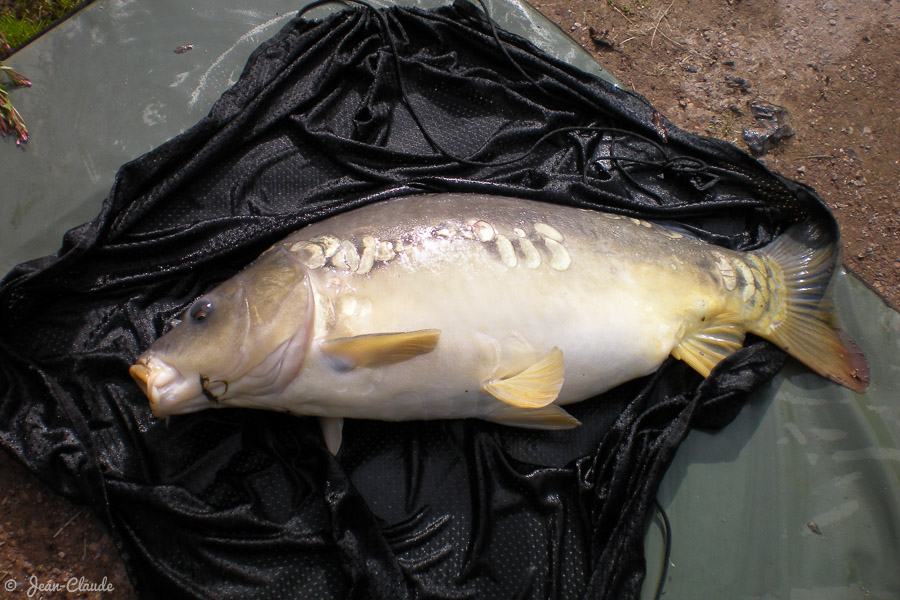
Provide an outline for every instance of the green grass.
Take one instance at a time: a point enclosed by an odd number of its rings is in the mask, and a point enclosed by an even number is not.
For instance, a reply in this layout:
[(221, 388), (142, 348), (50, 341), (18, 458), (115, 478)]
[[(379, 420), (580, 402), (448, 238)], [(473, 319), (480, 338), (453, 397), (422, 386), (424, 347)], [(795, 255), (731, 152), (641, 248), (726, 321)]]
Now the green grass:
[(18, 0), (9, 7), (0, 10), (0, 31), (12, 48), (16, 48), (42, 31), (59, 18), (81, 3), (81, 0)]
[[(17, 48), (48, 28), (55, 21), (80, 4), (82, 0), (15, 0), (0, 10), (0, 59), (5, 57), (9, 48)], [(12, 88), (31, 85), (27, 78), (0, 62), (0, 137), (13, 137), (17, 146), (28, 141), (29, 136), (24, 120), (12, 104), (9, 92)]]
[(6, 38), (7, 42), (11, 47), (16, 48), (45, 28), (50, 23), (43, 20), (37, 21), (33, 21), (29, 19), (19, 19), (10, 13), (6, 13), (0, 16), (0, 30)]

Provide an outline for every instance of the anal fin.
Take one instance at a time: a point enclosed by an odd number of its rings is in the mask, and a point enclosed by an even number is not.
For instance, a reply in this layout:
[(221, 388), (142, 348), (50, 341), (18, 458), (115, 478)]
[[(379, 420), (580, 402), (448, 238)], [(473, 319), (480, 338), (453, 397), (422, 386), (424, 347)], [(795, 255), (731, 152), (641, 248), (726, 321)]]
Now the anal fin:
[(556, 430), (569, 429), (582, 425), (579, 421), (558, 405), (552, 404), (541, 408), (525, 409), (508, 406), (502, 406), (490, 416), (482, 417), (483, 419), (503, 425), (533, 429)]
[(672, 356), (685, 362), (704, 377), (708, 376), (712, 369), (722, 360), (742, 347), (745, 336), (744, 322), (736, 315), (731, 313), (724, 313), (708, 319), (696, 330), (685, 336), (677, 347), (671, 352)]
[(359, 367), (375, 367), (398, 363), (431, 352), (436, 347), (441, 331), (434, 328), (409, 332), (371, 334), (335, 339), (324, 342), (321, 346), (322, 352), (334, 360), (340, 369), (347, 370)]
[(564, 366), (562, 352), (555, 346), (547, 355), (520, 373), (511, 377), (489, 382), (484, 385), (484, 390), (497, 399), (511, 406), (523, 409), (534, 409), (544, 407), (554, 402), (558, 396), (564, 381)]

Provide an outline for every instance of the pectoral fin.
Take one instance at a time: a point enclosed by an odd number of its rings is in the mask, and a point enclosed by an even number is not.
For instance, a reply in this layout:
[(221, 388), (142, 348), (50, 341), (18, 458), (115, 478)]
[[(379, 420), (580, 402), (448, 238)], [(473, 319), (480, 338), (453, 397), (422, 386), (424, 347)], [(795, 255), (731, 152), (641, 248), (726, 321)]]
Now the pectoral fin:
[(347, 370), (359, 367), (375, 367), (398, 363), (430, 352), (435, 348), (440, 336), (440, 329), (426, 329), (409, 332), (373, 334), (336, 339), (324, 342), (321, 347), (323, 353), (336, 361), (340, 369)]
[(745, 335), (744, 324), (736, 314), (722, 314), (705, 321), (702, 327), (687, 335), (671, 353), (673, 357), (684, 361), (704, 377), (708, 376), (711, 370), (723, 359), (741, 348)]
[(319, 422), (326, 446), (333, 455), (337, 455), (342, 442), (342, 434), (343, 418), (339, 417), (320, 417)]
[(483, 389), (494, 397), (511, 406), (523, 409), (534, 409), (544, 407), (552, 403), (558, 396), (564, 380), (564, 366), (562, 352), (555, 346), (547, 355), (520, 373), (511, 377), (495, 381), (488, 382)]

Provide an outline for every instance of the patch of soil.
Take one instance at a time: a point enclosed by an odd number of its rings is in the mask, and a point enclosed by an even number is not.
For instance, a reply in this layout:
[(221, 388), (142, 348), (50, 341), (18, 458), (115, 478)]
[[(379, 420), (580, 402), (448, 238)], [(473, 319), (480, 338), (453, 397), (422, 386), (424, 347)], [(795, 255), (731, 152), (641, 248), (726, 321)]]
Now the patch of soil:
[(133, 600), (135, 596), (118, 553), (105, 528), (87, 507), (73, 505), (45, 486), (4, 452), (0, 452), (0, 591), (0, 596), (11, 600), (28, 598), (48, 600), (109, 600), (114, 599)]
[[(595, 55), (621, 82), (645, 95), (661, 113), (683, 129), (724, 139), (746, 150), (743, 129), (761, 129), (751, 115), (750, 105), (759, 102), (786, 108), (794, 134), (778, 142), (762, 160), (779, 173), (812, 185), (834, 211), (842, 227), (846, 265), (894, 306), (900, 306), (900, 139), (895, 129), (900, 118), (897, 101), (900, 88), (900, 15), (893, 0), (876, 0), (852, 4), (830, 0), (700, 0), (663, 2), (631, 0), (534, 0), (534, 5)], [(16, 582), (15, 590), (4, 597), (25, 598), (33, 575), (38, 583), (63, 585), (62, 590), (38, 591), (31, 597), (50, 599), (135, 598), (117, 552), (99, 521), (85, 508), (65, 502), (0, 451), (0, 587)], [(99, 585), (106, 579), (114, 591), (70, 592), (64, 589), (72, 578)]]
[(781, 140), (761, 160), (778, 173), (811, 185), (833, 210), (842, 228), (845, 265), (891, 304), (900, 308), (900, 136), (896, 131), (900, 117), (900, 11), (894, 0), (848, 3), (835, 0), (664, 0), (532, 0), (532, 4), (577, 40), (627, 86), (644, 95), (663, 115), (685, 130), (720, 138), (749, 151), (742, 131), (762, 129), (751, 114), (750, 105), (760, 103), (786, 108), (794, 134)]

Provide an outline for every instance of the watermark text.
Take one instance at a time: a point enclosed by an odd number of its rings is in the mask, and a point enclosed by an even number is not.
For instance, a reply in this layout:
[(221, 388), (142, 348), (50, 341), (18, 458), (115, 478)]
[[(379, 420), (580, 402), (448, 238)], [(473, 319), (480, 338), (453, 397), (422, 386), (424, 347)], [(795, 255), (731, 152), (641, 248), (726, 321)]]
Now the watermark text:
[(71, 577), (64, 582), (55, 581), (51, 579), (41, 580), (35, 575), (31, 575), (26, 582), (19, 582), (13, 578), (6, 579), (3, 583), (3, 588), (10, 593), (18, 591), (24, 592), (26, 597), (33, 598), (46, 593), (78, 593), (97, 592), (106, 593), (115, 591), (113, 584), (109, 582), (107, 576), (97, 583), (82, 577)]

